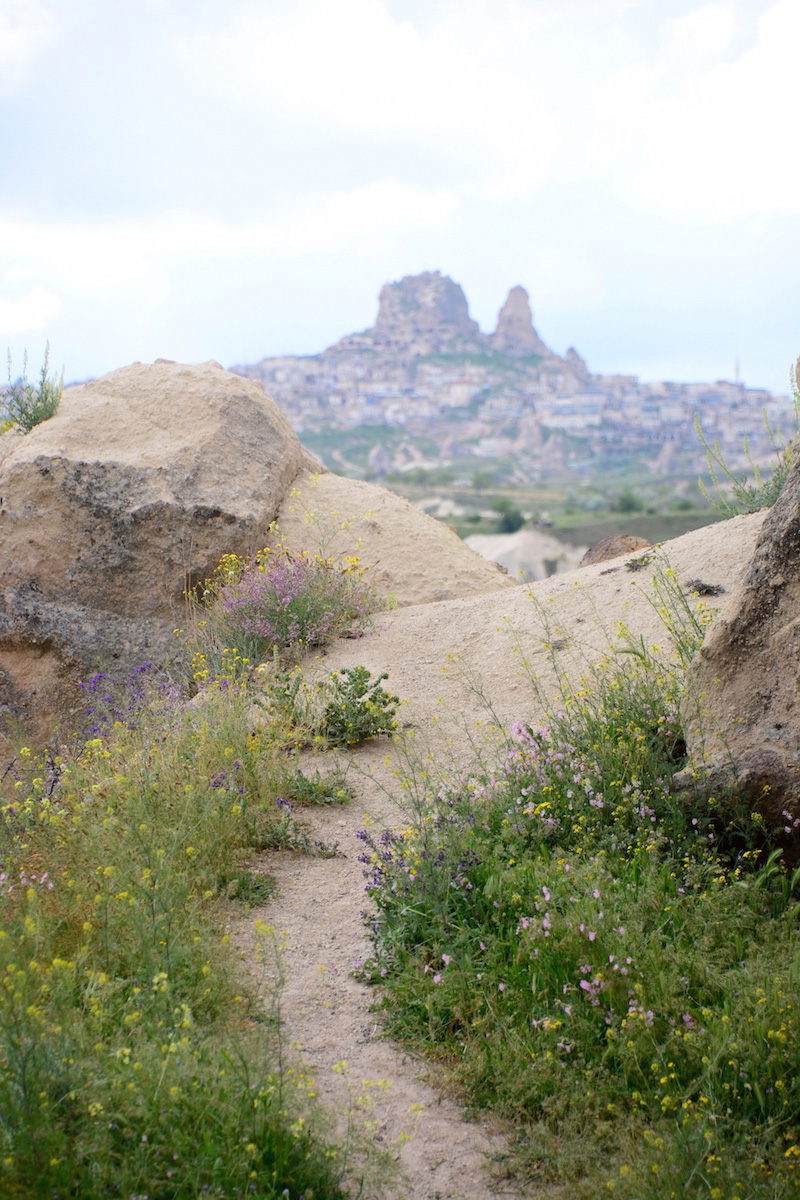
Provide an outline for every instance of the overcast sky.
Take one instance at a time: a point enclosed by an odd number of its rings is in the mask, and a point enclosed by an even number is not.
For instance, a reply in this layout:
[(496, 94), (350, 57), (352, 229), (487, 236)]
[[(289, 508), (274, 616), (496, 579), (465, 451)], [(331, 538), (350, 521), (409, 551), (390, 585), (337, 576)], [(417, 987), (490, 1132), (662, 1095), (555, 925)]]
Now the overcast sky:
[(464, 286), (473, 317), (489, 332), (510, 286), (526, 286), (540, 335), (560, 354), (574, 344), (593, 370), (636, 373), (645, 379), (732, 379), (737, 359), (744, 382), (786, 393), (790, 365), (800, 351), (800, 0), (216, 0), (0, 0), (0, 94), (4, 148), (0, 194), (0, 350), (11, 349), (16, 373), (26, 347), (34, 369), (49, 338), (52, 358), (71, 380), (89, 377), (137, 360), (253, 362), (266, 355), (313, 353), (374, 321), (380, 285), (405, 275), (438, 268)]

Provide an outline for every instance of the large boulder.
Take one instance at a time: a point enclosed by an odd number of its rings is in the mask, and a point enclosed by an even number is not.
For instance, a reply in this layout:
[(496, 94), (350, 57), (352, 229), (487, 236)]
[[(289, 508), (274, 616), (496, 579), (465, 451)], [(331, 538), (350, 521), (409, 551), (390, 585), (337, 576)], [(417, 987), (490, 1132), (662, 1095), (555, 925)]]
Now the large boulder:
[(401, 607), (475, 596), (518, 586), (496, 563), (488, 561), (463, 542), (452, 529), (421, 511), (400, 496), (380, 486), (335, 475), (304, 471), (299, 475), (278, 514), (275, 541), (279, 538), (294, 551), (304, 549), (342, 559), (355, 554), (370, 571), (370, 578), (378, 592)]
[(586, 566), (604, 561), (650, 547), (652, 543), (636, 535), (624, 534), (612, 534), (603, 539), (584, 553), (579, 565)]
[(160, 360), (152, 365), (135, 364), (65, 392), (58, 414), (25, 436), (9, 433), (0, 438), (0, 714), (11, 714), (37, 733), (43, 734), (80, 708), (79, 680), (100, 667), (122, 677), (143, 661), (163, 658), (174, 643), (174, 627), (183, 623), (186, 588), (211, 575), (224, 552), (246, 553), (265, 544), (281, 503), (300, 468), (315, 465), (275, 404), (255, 381), (233, 375), (214, 362), (192, 367)]
[(791, 859), (798, 858), (800, 819), (800, 462), (793, 469), (777, 502), (765, 518), (751, 559), (738, 586), (731, 595), (689, 671), (683, 715), (692, 764), (678, 782), (688, 787), (699, 775), (716, 788), (730, 783), (752, 810), (761, 813)]

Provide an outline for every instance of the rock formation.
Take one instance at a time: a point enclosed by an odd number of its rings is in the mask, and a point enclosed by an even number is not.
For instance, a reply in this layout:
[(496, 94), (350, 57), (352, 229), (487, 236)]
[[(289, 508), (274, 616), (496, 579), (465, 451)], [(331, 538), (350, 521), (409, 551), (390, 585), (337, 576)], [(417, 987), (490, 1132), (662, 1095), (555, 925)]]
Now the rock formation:
[(651, 543), (645, 539), (635, 535), (613, 534), (605, 538), (585, 552), (580, 562), (581, 567), (604, 561), (650, 547)]
[(466, 351), (485, 352), (489, 345), (489, 341), (469, 314), (467, 301), (461, 286), (437, 271), (404, 278), (384, 285), (380, 290), (378, 315), (374, 328), (346, 337), (324, 353), (339, 355), (345, 352), (367, 348), (386, 354), (405, 357)]
[(755, 549), (739, 587), (734, 591), (689, 670), (683, 716), (693, 766), (679, 781), (690, 787), (694, 777), (708, 773), (712, 786), (735, 782), (737, 795), (745, 798), (752, 810), (762, 813), (770, 830), (775, 831), (792, 859), (800, 857), (800, 826), (793, 825), (800, 815), (800, 463), (794, 467), (777, 502), (764, 520)]
[(77, 704), (76, 681), (99, 667), (125, 673), (145, 660), (164, 656), (181, 617), (186, 587), (212, 574), (222, 554), (260, 546), (294, 477), (310, 459), (282, 414), (257, 383), (232, 375), (214, 362), (191, 368), (163, 361), (150, 366), (137, 364), (67, 391), (58, 414), (25, 436), (4, 435), (0, 485), (0, 711), (9, 709), (25, 721), (35, 715), (39, 726)]
[(399, 607), (472, 597), (519, 586), (511, 579), (460, 539), (451, 528), (422, 512), (400, 496), (381, 487), (333, 474), (317, 475), (301, 471), (278, 514), (277, 523), (284, 540), (292, 550), (318, 550), (322, 545), (331, 556), (358, 554), (362, 563), (370, 569), (370, 579), (382, 595), (393, 598)]
[(225, 371), (215, 362), (193, 367), (162, 361), (149, 365), (136, 364), (66, 391), (58, 415), (24, 436), (8, 433), (0, 437), (0, 729), (4, 716), (20, 719), (34, 736), (46, 736), (57, 724), (69, 729), (83, 708), (77, 682), (102, 669), (121, 679), (145, 661), (162, 661), (175, 647), (174, 628), (185, 624), (185, 589), (211, 576), (224, 553), (249, 554), (272, 540), (271, 524), (280, 512), (290, 546), (316, 548), (299, 513), (313, 506), (318, 525), (356, 520), (342, 537), (342, 553), (352, 553), (360, 535), (366, 548), (365, 563), (376, 566), (379, 584), (402, 604), (465, 596), (510, 585), (508, 581), (442, 525), (380, 487), (327, 476), (318, 460), (303, 448), (283, 415), (257, 382)]
[(565, 362), (570, 368), (574, 376), (580, 381), (585, 383), (590, 381), (590, 374), (586, 362), (573, 346), (567, 350), (565, 357)]
[(447, 338), (455, 334), (469, 339), (479, 332), (478, 324), (470, 318), (467, 301), (461, 286), (439, 271), (404, 277), (400, 282), (387, 283), (382, 287), (379, 297), (379, 309), (375, 329), (377, 334), (396, 341), (412, 341), (418, 337), (429, 335)]
[(549, 357), (552, 353), (540, 338), (533, 326), (532, 314), (527, 291), (520, 285), (511, 289), (504, 305), (499, 314), (496, 330), (491, 340), (493, 349), (501, 353), (513, 356), (540, 355)]

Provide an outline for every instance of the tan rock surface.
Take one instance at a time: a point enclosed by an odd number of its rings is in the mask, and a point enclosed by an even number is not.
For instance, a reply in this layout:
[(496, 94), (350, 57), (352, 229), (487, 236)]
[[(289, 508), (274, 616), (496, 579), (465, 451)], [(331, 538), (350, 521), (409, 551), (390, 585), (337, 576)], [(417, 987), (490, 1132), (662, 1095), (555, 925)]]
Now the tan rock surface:
[(631, 534), (612, 534), (587, 550), (581, 560), (580, 565), (585, 566), (604, 561), (645, 548), (652, 544), (645, 539)]
[[(791, 829), (794, 819), (800, 817), (800, 464), (794, 467), (775, 505), (766, 513), (754, 552), (741, 581), (726, 602), (720, 617), (689, 671), (683, 717), (688, 744), (695, 766), (711, 771), (712, 777), (734, 780), (751, 808), (763, 813), (769, 828)], [(783, 848), (794, 862), (800, 857), (798, 833), (790, 833)]]
[(495, 564), (487, 561), (466, 545), (449, 527), (423, 513), (400, 496), (376, 485), (331, 474), (317, 475), (305, 471), (298, 476), (277, 517), (277, 527), (287, 543), (293, 550), (306, 549), (342, 556), (356, 553), (370, 570), (372, 580), (383, 595), (393, 595), (400, 607), (492, 593), (518, 586)]
[(69, 714), (78, 701), (77, 681), (99, 667), (125, 673), (141, 662), (164, 655), (182, 618), (185, 586), (210, 575), (224, 552), (246, 552), (263, 544), (282, 499), (299, 469), (310, 461), (283, 415), (256, 382), (233, 375), (214, 362), (192, 367), (161, 361), (151, 365), (136, 364), (67, 391), (57, 415), (25, 436), (3, 436), (0, 477), (0, 707), (43, 730), (59, 715)]
[(520, 285), (511, 289), (498, 317), (497, 327), (492, 339), (492, 347), (501, 353), (517, 356), (537, 354), (550, 357), (551, 352), (541, 339), (533, 326), (533, 318), (527, 291)]

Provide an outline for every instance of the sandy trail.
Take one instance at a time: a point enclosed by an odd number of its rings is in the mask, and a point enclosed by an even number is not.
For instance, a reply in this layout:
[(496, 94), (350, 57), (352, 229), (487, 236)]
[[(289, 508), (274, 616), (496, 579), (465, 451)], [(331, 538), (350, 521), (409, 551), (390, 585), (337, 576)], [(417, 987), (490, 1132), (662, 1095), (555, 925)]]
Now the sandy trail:
[[(265, 856), (261, 867), (278, 877), (278, 898), (240, 923), (235, 935), (246, 957), (253, 953), (253, 917), (261, 917), (284, 936), (283, 958), (287, 979), (281, 1004), (288, 1034), (310, 1067), (322, 1100), (340, 1114), (348, 1105), (348, 1089), (371, 1092), (374, 1102), (369, 1114), (378, 1144), (397, 1147), (408, 1200), (487, 1200), (492, 1195), (531, 1196), (505, 1177), (503, 1161), (507, 1148), (501, 1133), (486, 1123), (465, 1123), (462, 1106), (436, 1094), (433, 1072), (384, 1037), (371, 1007), (375, 992), (350, 976), (354, 961), (369, 955), (368, 932), (361, 915), (367, 903), (357, 833), (369, 821), (375, 829), (404, 823), (402, 814), (385, 792), (393, 781), (384, 743), (359, 748), (351, 777), (358, 799), (345, 809), (314, 810), (309, 816), (318, 837), (339, 843), (343, 856), (324, 860), (285, 854)], [(359, 641), (343, 640), (331, 647), (323, 665), (330, 670), (363, 663), (375, 674), (389, 670), (391, 689), (405, 700), (402, 721), (417, 728), (421, 743), (430, 738), (453, 763), (469, 763), (488, 723), (487, 699), (504, 729), (517, 719), (535, 720), (538, 708), (525, 672), (533, 670), (546, 692), (554, 686), (553, 653), (543, 642), (556, 642), (563, 669), (573, 673), (603, 655), (621, 619), (648, 644), (665, 641), (664, 629), (652, 603), (652, 569), (629, 573), (620, 559), (551, 578), (528, 588), (404, 608), (379, 618), (375, 633)], [(688, 534), (664, 547), (681, 585), (698, 579), (725, 590), (716, 604), (722, 607), (750, 556), (764, 514), (754, 514)], [(347, 1074), (333, 1069), (345, 1061)]]
[[(370, 1010), (376, 992), (352, 976), (354, 963), (370, 954), (368, 931), (361, 914), (367, 906), (362, 864), (357, 860), (364, 847), (355, 835), (368, 821), (373, 829), (401, 823), (401, 815), (375, 782), (360, 772), (350, 776), (358, 798), (345, 808), (316, 810), (310, 815), (316, 836), (339, 844), (340, 857), (323, 859), (287, 853), (271, 854), (264, 865), (279, 883), (277, 900), (256, 912), (238, 929), (237, 940), (245, 951), (254, 940), (253, 917), (260, 916), (274, 927), (284, 946), (281, 955), (286, 977), (281, 1004), (288, 1040), (301, 1055), (316, 1084), (320, 1098), (330, 1110), (342, 1114), (355, 1098), (369, 1096), (369, 1106), (360, 1119), (370, 1121), (378, 1145), (395, 1150), (406, 1181), (400, 1193), (415, 1200), (485, 1200), (498, 1194), (518, 1195), (503, 1183), (506, 1146), (499, 1131), (464, 1120), (464, 1107), (438, 1094), (425, 1077), (431, 1069), (403, 1052), (382, 1034), (379, 1018)], [(366, 773), (374, 765), (384, 777), (387, 768), (372, 761), (374, 750), (361, 750), (355, 758)]]

